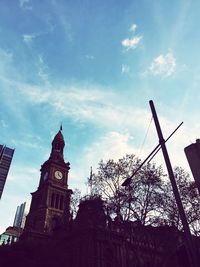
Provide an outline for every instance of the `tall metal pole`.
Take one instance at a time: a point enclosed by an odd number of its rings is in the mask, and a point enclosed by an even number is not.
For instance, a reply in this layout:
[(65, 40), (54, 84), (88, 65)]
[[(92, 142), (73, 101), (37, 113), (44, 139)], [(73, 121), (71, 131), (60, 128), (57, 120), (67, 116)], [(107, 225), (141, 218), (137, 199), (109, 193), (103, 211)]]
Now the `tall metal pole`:
[(186, 217), (181, 200), (177, 186), (174, 175), (173, 171), (169, 157), (161, 129), (159, 122), (154, 105), (153, 101), (151, 99), (149, 102), (154, 120), (155, 125), (159, 139), (159, 143), (160, 143), (165, 161), (169, 176), (172, 186), (173, 191), (177, 205), (182, 223), (185, 235), (187, 250), (190, 263), (191, 267), (198, 267), (197, 255), (190, 231), (190, 230)]

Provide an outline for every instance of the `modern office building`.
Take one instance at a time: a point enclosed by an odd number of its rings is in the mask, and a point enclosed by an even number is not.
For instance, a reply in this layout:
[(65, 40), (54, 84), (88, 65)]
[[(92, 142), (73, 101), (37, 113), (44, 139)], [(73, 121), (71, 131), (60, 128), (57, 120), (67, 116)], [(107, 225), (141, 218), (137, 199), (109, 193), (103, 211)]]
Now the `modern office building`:
[(17, 211), (16, 209), (15, 217), (13, 225), (13, 227), (24, 228), (25, 220), (25, 216), (26, 216), (25, 212), (26, 202), (22, 203), (21, 205), (17, 206)]
[(5, 145), (0, 145), (0, 200), (1, 198), (5, 184), (9, 170), (12, 159), (13, 157), (14, 151), (15, 150), (10, 148)]
[(196, 142), (188, 146), (184, 149), (189, 165), (191, 170), (199, 192), (200, 194), (200, 139), (197, 139)]
[(15, 217), (13, 225), (8, 227), (5, 232), (0, 235), (0, 246), (2, 245), (11, 244), (17, 242), (23, 231), (23, 230), (25, 223), (27, 212), (27, 207), (26, 202), (25, 202), (18, 206), (17, 207), (17, 211), (16, 209)]

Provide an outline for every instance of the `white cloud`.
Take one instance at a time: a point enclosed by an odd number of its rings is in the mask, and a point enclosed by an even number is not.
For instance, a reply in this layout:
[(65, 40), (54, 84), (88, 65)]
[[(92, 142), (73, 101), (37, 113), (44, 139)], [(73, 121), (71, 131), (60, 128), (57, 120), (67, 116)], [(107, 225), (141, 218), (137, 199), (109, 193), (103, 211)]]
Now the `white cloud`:
[(48, 26), (47, 30), (33, 33), (31, 34), (23, 34), (22, 37), (24, 42), (28, 45), (30, 45), (34, 40), (35, 39), (42, 36), (46, 35), (54, 30), (55, 26), (51, 25), (50, 22), (49, 23), (47, 19), (47, 28)]
[(23, 37), (23, 41), (27, 44), (31, 44), (34, 39), (36, 36), (35, 34), (24, 34)]
[(22, 7), (30, 1), (28, 0), (19, 0), (20, 7)]
[[(134, 49), (138, 46), (141, 41), (143, 37), (140, 35), (136, 36), (134, 36), (130, 38), (125, 38), (127, 39), (122, 40), (121, 44), (128, 50), (130, 49)], [(135, 33), (136, 29), (137, 29), (137, 25), (136, 24), (132, 24), (129, 29), (130, 32)]]
[(2, 49), (0, 47), (0, 62), (5, 61), (2, 63), (6, 63), (4, 62), (6, 61), (10, 62), (11, 61), (13, 57), (13, 53), (10, 52)]
[(130, 72), (130, 66), (123, 64), (122, 65), (121, 72), (122, 74), (126, 74)]
[(133, 153), (133, 149), (129, 143), (132, 139), (133, 137), (128, 133), (122, 133), (115, 131), (112, 131), (108, 132), (103, 136), (96, 142), (89, 147), (85, 149), (84, 153), (87, 160), (87, 162), (89, 162), (97, 168), (97, 164), (101, 159), (105, 160), (112, 159), (117, 160), (127, 154)]
[(37, 149), (37, 150), (42, 148), (42, 146), (37, 142), (26, 141), (11, 139), (11, 141), (10, 141), (12, 145), (12, 146), (17, 147), (23, 146), (24, 148), (33, 149)]
[(128, 38), (124, 39), (121, 43), (123, 47), (124, 46), (127, 50), (131, 49), (135, 49), (139, 44), (142, 39), (142, 36), (136, 36), (132, 38)]
[(48, 32), (52, 33), (55, 29), (56, 27), (56, 25), (52, 23), (52, 18), (49, 13), (46, 17), (46, 23), (48, 27), (47, 33)]
[(41, 79), (43, 81), (46, 83), (48, 83), (48, 79), (49, 77), (48, 72), (48, 68), (47, 64), (45, 64), (44, 60), (42, 55), (39, 55), (38, 60), (38, 75)]
[(28, 5), (30, 1), (31, 0), (19, 0), (19, 4), (20, 8), (22, 8), (26, 10), (32, 10), (32, 7)]
[(172, 76), (175, 73), (176, 69), (176, 60), (172, 52), (170, 52), (165, 55), (162, 54), (155, 58), (151, 64), (150, 68), (149, 66), (149, 70), (153, 75), (157, 76), (158, 75), (166, 77)]
[(75, 121), (91, 123), (98, 126), (100, 125), (103, 127), (116, 129), (117, 127), (124, 128), (132, 127), (132, 125), (141, 127), (145, 127), (146, 120), (149, 116), (149, 114), (146, 110), (135, 107), (127, 106), (124, 102), (124, 106), (122, 103), (118, 104), (118, 101), (120, 101), (112, 91), (107, 88), (96, 87), (91, 85), (72, 87), (65, 87), (54, 89), (47, 89), (25, 85), (19, 85), (19, 90), (22, 96), (26, 98), (27, 101), (33, 105), (45, 104), (50, 108), (54, 110), (54, 114), (62, 115), (66, 117), (71, 118)]
[[(0, 79), (5, 79), (5, 77), (9, 76), (7, 75), (12, 75), (13, 70), (14, 66), (13, 61), (13, 52), (9, 50), (5, 50), (1, 48), (0, 49)], [(2, 92), (6, 89), (1, 88)]]
[(68, 41), (72, 42), (74, 38), (71, 24), (69, 23), (68, 18), (67, 19), (65, 14), (61, 14), (59, 9), (59, 11), (58, 12), (56, 5), (53, 7), (55, 7), (55, 11), (57, 10), (58, 17), (60, 21), (60, 23), (63, 28), (65, 33), (65, 37), (66, 37)]
[[(134, 143), (136, 144), (134, 148), (137, 153), (135, 154), (143, 157), (157, 145), (157, 136), (154, 127), (149, 133), (150, 139), (142, 155), (139, 155), (138, 143), (141, 143), (150, 120), (151, 114), (148, 108), (146, 109), (139, 108), (133, 105), (128, 105), (121, 100), (111, 89), (98, 86), (91, 84), (68, 86), (41, 87), (31, 86), (27, 84), (22, 84), (15, 81), (9, 81), (9, 86), (10, 86), (16, 89), (16, 97), (20, 97), (25, 100), (28, 106), (35, 105), (45, 105), (45, 109), (48, 110), (49, 114), (54, 114), (54, 116), (61, 116), (77, 121), (81, 124), (91, 124), (110, 133), (116, 132), (128, 136), (134, 135), (135, 138)], [(184, 146), (188, 145), (190, 137), (194, 142), (195, 138), (194, 133), (197, 133), (200, 128), (194, 129), (194, 126), (191, 122), (183, 134), (185, 139), (178, 138), (177, 142), (173, 142), (176, 149), (174, 149), (172, 154), (177, 155), (174, 159), (175, 164), (181, 165), (185, 168), (184, 155), (179, 158), (179, 153), (177, 154), (177, 151), (183, 151)], [(175, 129), (178, 123), (173, 123), (168, 120), (160, 118), (163, 128), (163, 132), (166, 137)], [(118, 141), (120, 144), (124, 144), (124, 149), (120, 149), (126, 152), (126, 142)], [(111, 134), (101, 138), (105, 142)], [(128, 134), (124, 133), (125, 129), (128, 129)], [(105, 150), (108, 155), (109, 152), (106, 148), (101, 150)], [(127, 139), (128, 144), (130, 145), (130, 139)], [(101, 157), (97, 157), (99, 162)], [(182, 158), (183, 164), (180, 163)], [(119, 136), (115, 138), (119, 140)], [(30, 145), (28, 142), (26, 146)]]
[(33, 178), (34, 176), (38, 183), (39, 173), (39, 167), (38, 169), (30, 166), (17, 166), (13, 165), (8, 175), (8, 180), (12, 181), (16, 181), (16, 182), (20, 181), (22, 182), (21, 187), (23, 186), (27, 186), (28, 187), (30, 183), (30, 181), (34, 181), (35, 180)]
[(85, 58), (89, 60), (94, 60), (96, 58), (92, 55), (85, 55)]
[(92, 166), (94, 172), (96, 172), (99, 163), (102, 159), (105, 161), (112, 159), (117, 160), (128, 154), (136, 152), (131, 144), (133, 138), (128, 132), (108, 131), (97, 140), (90, 144), (90, 146), (84, 148), (81, 155), (74, 164), (79, 167), (70, 171), (70, 177), (69, 181), (72, 186), (79, 184), (81, 189), (83, 193), (85, 193), (86, 187), (84, 184), (89, 176), (90, 172), (90, 167)]
[(135, 31), (137, 27), (137, 25), (136, 24), (132, 24), (129, 29), (129, 31), (134, 32), (135, 32)]
[(8, 126), (8, 124), (2, 119), (1, 118), (0, 123), (3, 128), (7, 128)]

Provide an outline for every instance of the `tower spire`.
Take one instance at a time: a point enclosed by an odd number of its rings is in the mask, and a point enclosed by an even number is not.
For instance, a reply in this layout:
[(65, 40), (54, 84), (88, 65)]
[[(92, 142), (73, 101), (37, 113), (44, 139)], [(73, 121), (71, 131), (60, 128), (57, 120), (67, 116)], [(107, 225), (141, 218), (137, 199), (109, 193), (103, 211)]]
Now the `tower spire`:
[(55, 136), (52, 142), (52, 148), (50, 156), (51, 159), (64, 161), (64, 148), (65, 144), (64, 139), (62, 132), (62, 123), (58, 132)]
[(61, 121), (60, 127), (60, 131), (62, 131), (62, 123)]

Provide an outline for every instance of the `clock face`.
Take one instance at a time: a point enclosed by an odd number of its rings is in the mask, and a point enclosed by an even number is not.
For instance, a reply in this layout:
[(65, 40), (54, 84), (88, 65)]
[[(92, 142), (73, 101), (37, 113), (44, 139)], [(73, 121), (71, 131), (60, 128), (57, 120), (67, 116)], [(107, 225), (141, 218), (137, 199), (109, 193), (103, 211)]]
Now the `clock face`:
[(55, 178), (60, 180), (61, 178), (62, 180), (63, 176), (62, 172), (57, 170), (56, 172), (55, 170)]

